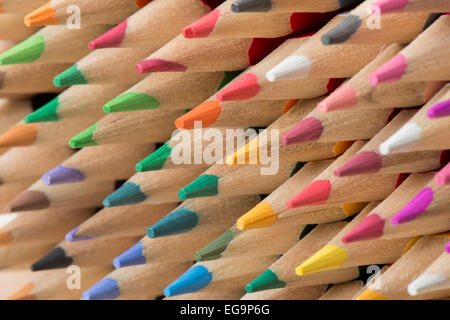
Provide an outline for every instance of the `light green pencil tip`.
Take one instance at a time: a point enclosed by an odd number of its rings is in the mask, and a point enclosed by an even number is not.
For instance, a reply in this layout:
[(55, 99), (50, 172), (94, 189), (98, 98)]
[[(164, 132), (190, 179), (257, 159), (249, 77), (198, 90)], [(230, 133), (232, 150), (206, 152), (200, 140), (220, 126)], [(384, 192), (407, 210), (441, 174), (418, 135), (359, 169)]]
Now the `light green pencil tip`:
[(55, 77), (54, 80), (54, 85), (57, 87), (61, 87), (75, 85), (87, 84), (87, 80), (85, 78), (84, 74), (80, 71), (78, 69), (77, 63), (68, 69), (64, 71), (60, 74)]
[(22, 64), (26, 63), (30, 63), (36, 61), (41, 55), (45, 48), (44, 39), (43, 35), (33, 35), (0, 55), (0, 65)]
[(27, 125), (28, 123), (41, 122), (48, 122), (57, 121), (59, 120), (59, 116), (57, 114), (57, 110), (59, 105), (59, 101), (58, 97), (57, 97), (52, 100), (40, 108), (35, 111), (24, 118), (24, 121)]
[(142, 110), (155, 109), (159, 107), (160, 103), (157, 99), (152, 96), (146, 94), (140, 93), (127, 92), (116, 97), (104, 105), (103, 110), (107, 113), (130, 111)]
[(225, 250), (229, 244), (235, 237), (235, 232), (230, 228), (217, 238), (195, 253), (194, 257), (196, 261), (201, 261), (218, 259)]
[(98, 124), (95, 124), (70, 139), (69, 144), (70, 148), (80, 148), (88, 146), (93, 146), (98, 145), (98, 144), (93, 137), (93, 134), (96, 129), (97, 125)]

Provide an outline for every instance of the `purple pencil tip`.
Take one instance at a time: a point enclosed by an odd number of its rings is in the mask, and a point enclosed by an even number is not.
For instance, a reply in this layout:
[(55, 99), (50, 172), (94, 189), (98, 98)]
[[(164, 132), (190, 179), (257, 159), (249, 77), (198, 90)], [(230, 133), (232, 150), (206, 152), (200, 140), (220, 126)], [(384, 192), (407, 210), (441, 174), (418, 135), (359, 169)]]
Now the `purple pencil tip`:
[(43, 182), (47, 185), (52, 185), (68, 183), (79, 182), (84, 180), (84, 175), (79, 171), (75, 169), (67, 167), (60, 165), (54, 168), (42, 175)]
[(93, 239), (93, 237), (77, 237), (76, 235), (77, 231), (78, 233), (79, 227), (78, 225), (77, 227), (70, 231), (65, 235), (65, 239), (70, 242), (73, 242), (87, 240)]
[(397, 214), (391, 218), (391, 224), (396, 225), (413, 220), (426, 211), (427, 207), (429, 206), (433, 199), (433, 192), (432, 188), (428, 187), (422, 190), (404, 207)]

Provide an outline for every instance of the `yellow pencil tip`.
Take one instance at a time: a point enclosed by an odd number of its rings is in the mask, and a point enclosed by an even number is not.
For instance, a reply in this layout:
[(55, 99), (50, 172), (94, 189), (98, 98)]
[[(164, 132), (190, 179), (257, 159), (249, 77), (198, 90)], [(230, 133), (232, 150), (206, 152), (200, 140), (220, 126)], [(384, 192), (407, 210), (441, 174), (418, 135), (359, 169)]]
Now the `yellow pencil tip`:
[(227, 157), (225, 163), (228, 165), (234, 165), (255, 164), (259, 164), (259, 143), (257, 138), (255, 138), (232, 154)]
[(361, 293), (356, 299), (357, 300), (389, 300), (389, 299), (380, 293), (372, 290), (371, 289), (367, 289)]
[(296, 268), (296, 274), (300, 276), (307, 274), (313, 273), (340, 268), (347, 259), (348, 255), (345, 250), (336, 246), (330, 245), (326, 245), (312, 256)]
[(277, 216), (274, 212), (271, 206), (268, 202), (263, 201), (256, 206), (238, 219), (237, 224), (238, 229), (242, 230), (246, 230), (259, 228), (263, 228), (271, 225), (277, 220)]

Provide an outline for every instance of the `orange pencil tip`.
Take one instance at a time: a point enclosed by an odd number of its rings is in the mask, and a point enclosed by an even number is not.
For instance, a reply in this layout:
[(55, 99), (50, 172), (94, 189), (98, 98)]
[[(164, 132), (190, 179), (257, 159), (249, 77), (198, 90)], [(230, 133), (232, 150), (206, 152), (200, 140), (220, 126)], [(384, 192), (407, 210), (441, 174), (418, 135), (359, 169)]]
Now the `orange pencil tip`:
[(20, 289), (8, 297), (7, 296), (7, 300), (36, 300), (36, 298), (32, 295), (30, 294), (34, 287), (33, 283), (28, 283), (25, 285)]
[(222, 107), (220, 103), (216, 101), (206, 101), (182, 116), (175, 120), (175, 126), (179, 129), (194, 129), (194, 123), (198, 121), (201, 122), (202, 127), (207, 127), (215, 123), (221, 112)]
[(24, 17), (24, 23), (29, 27), (35, 27), (40, 26), (53, 25), (58, 24), (58, 19), (54, 17), (56, 12), (55, 10), (51, 8), (51, 2), (49, 2), (44, 5), (33, 11)]
[(38, 131), (35, 125), (31, 124), (22, 124), (13, 127), (8, 131), (0, 136), (0, 148), (22, 146), (27, 146), (33, 143), (37, 137)]
[(371, 289), (367, 289), (361, 293), (356, 299), (357, 300), (389, 300), (389, 299), (380, 293), (375, 291), (369, 290)]

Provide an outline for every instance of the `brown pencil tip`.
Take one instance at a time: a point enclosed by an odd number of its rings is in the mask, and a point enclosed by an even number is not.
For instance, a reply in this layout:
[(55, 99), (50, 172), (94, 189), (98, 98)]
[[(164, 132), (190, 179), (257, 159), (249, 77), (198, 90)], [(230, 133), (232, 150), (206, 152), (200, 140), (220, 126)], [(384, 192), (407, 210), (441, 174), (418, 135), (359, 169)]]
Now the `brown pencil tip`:
[(37, 191), (27, 190), (18, 195), (15, 199), (13, 199), (5, 209), (6, 212), (29, 211), (44, 209), (49, 207), (50, 202), (46, 195), (42, 191)]

